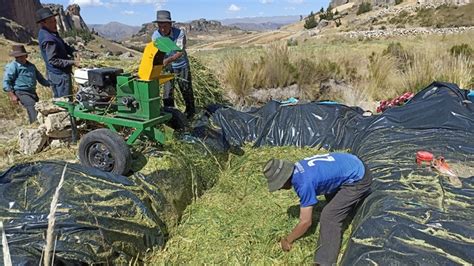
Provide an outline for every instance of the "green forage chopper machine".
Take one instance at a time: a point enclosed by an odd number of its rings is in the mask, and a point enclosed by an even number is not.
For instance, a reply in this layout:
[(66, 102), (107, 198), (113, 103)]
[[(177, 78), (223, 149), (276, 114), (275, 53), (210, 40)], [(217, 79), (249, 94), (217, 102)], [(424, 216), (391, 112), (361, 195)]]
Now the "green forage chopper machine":
[[(108, 127), (94, 130), (84, 135), (81, 139), (79, 145), (79, 158), (82, 164), (105, 171), (123, 175), (129, 172), (132, 160), (129, 145), (133, 144), (140, 138), (146, 138), (161, 144), (165, 143), (165, 135), (160, 126), (172, 119), (172, 113), (162, 112), (162, 100), (160, 96), (160, 85), (174, 78), (172, 74), (161, 74), (165, 52), (180, 50), (169, 38), (163, 37), (148, 44), (145, 48), (138, 71), (138, 77), (124, 72), (121, 68), (112, 68), (79, 69), (75, 71), (74, 78), (79, 85), (79, 89), (73, 102), (67, 101), (54, 101), (55, 104), (67, 110), (71, 118), (73, 141), (77, 138), (76, 120), (91, 120), (105, 125)], [(126, 139), (118, 133), (127, 128), (129, 133)]]

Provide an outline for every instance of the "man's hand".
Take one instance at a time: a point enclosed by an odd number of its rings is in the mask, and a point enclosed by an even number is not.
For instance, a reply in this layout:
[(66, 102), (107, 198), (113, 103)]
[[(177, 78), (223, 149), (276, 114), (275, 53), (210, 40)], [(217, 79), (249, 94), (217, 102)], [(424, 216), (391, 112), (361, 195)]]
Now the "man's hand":
[(19, 104), (19, 99), (14, 93), (10, 91), (9, 93), (10, 99), (10, 101), (14, 104)]
[(280, 240), (281, 247), (283, 251), (287, 252), (290, 251), (292, 247), (292, 243), (291, 243), (285, 238), (284, 238)]
[(80, 60), (81, 59), (77, 58), (74, 60), (74, 64), (73, 65), (78, 68), (80, 68), (81, 67)]

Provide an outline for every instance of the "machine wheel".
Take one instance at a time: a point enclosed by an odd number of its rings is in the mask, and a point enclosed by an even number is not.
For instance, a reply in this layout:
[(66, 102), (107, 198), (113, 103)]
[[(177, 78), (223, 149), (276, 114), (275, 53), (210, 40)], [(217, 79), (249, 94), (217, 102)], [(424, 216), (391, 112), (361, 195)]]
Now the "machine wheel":
[(82, 137), (79, 146), (79, 157), (82, 164), (87, 166), (96, 168), (108, 172), (121, 175), (126, 175), (130, 169), (132, 159), (130, 149), (122, 137), (116, 133), (106, 128), (102, 128), (91, 131)]

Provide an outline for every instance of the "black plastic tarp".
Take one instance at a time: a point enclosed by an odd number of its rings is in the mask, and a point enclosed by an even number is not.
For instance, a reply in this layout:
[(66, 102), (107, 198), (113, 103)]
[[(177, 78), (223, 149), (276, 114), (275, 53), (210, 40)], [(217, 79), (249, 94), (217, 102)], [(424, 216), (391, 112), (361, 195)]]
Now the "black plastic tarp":
[[(240, 112), (231, 108), (220, 108), (209, 117), (210, 124), (205, 130), (199, 129), (200, 137), (210, 136), (206, 141), (221, 141), (221, 147), (238, 146), (252, 142), (256, 147), (264, 145), (282, 146), (287, 145), (321, 147), (332, 150), (349, 149), (365, 161), (373, 172), (375, 179), (372, 193), (359, 210), (354, 220), (351, 238), (343, 258), (343, 265), (365, 265), (373, 263), (384, 265), (427, 265), (470, 264), (474, 263), (474, 189), (474, 105), (467, 101), (467, 91), (459, 89), (455, 84), (435, 82), (420, 92), (404, 106), (389, 109), (382, 114), (364, 118), (360, 109), (338, 104), (330, 105), (319, 103), (311, 103), (285, 106), (273, 101), (253, 112)], [(462, 188), (455, 188), (446, 177), (428, 167), (416, 166), (415, 155), (418, 150), (430, 151), (436, 156), (443, 156), (461, 178)]]
[[(55, 232), (57, 237), (55, 241), (55, 264), (68, 264), (95, 263), (112, 264), (130, 261), (137, 258), (149, 249), (162, 246), (167, 238), (166, 227), (160, 217), (161, 203), (164, 201), (156, 188), (139, 175), (128, 177), (118, 176), (73, 164), (68, 164), (64, 180), (64, 184), (59, 194), (59, 205), (56, 214)], [(0, 212), (14, 265), (38, 265), (44, 249), (45, 238), (51, 201), (62, 174), (65, 162), (41, 162), (14, 166), (0, 176)]]

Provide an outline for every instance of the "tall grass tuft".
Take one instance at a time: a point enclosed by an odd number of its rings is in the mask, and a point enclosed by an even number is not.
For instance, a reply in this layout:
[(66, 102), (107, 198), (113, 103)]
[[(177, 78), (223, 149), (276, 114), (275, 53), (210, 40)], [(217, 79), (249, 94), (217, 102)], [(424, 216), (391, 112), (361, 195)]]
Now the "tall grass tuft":
[(55, 219), (55, 215), (57, 208), (59, 196), (59, 193), (62, 187), (64, 182), (64, 178), (66, 171), (67, 167), (67, 163), (65, 165), (59, 182), (52, 199), (50, 208), (50, 212), (48, 216), (48, 226), (47, 230), (46, 243), (44, 253), (44, 266), (54, 265), (54, 256), (52, 262), (52, 255), (53, 247), (55, 246), (54, 235)]
[(290, 61), (290, 55), (288, 47), (286, 44), (281, 42), (282, 43), (274, 43), (267, 47), (264, 54), (260, 57), (258, 61), (254, 63), (252, 67), (253, 77), (253, 86), (256, 88), (271, 88), (282, 87), (290, 85), (294, 82), (293, 76), (294, 68)]
[(414, 60), (413, 64), (409, 66), (406, 72), (402, 75), (405, 86), (415, 91), (419, 91), (434, 81), (442, 81), (455, 83), (462, 88), (467, 88), (473, 86), (474, 67), (473, 60), (462, 55), (456, 56), (450, 56), (447, 54), (442, 54), (423, 52), (417, 52), (414, 56)]
[(401, 93), (405, 90), (400, 79), (399, 72), (396, 61), (391, 57), (373, 53), (370, 57), (370, 62), (368, 67), (369, 73), (367, 81), (367, 89), (374, 99), (379, 99), (390, 98), (396, 96)]
[(224, 79), (227, 86), (229, 90), (230, 94), (229, 94), (233, 101), (240, 105), (245, 105), (247, 97), (251, 88), (251, 78), (250, 73), (247, 67), (246, 67), (244, 59), (240, 56), (237, 55), (227, 56), (225, 67)]

